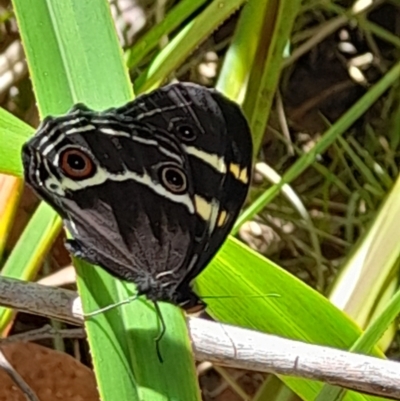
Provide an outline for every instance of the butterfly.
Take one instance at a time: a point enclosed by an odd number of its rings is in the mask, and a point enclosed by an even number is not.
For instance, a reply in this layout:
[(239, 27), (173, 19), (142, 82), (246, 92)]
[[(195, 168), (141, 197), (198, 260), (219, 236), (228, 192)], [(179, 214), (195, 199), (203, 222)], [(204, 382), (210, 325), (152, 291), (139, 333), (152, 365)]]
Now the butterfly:
[(190, 83), (179, 83), (170, 85), (141, 96), (121, 107), (99, 112), (80, 104), (75, 105), (66, 115), (45, 118), (35, 134), (23, 147), (22, 152), (25, 180), (41, 198), (50, 204), (59, 214), (73, 239), (66, 242), (67, 249), (74, 255), (101, 267), (117, 277), (136, 284), (138, 295), (145, 295), (149, 300), (169, 302), (187, 309), (203, 304), (193, 290), (190, 283), (207, 265), (227, 237), (245, 200), (251, 176), (252, 142), (248, 124), (239, 106), (214, 90)]

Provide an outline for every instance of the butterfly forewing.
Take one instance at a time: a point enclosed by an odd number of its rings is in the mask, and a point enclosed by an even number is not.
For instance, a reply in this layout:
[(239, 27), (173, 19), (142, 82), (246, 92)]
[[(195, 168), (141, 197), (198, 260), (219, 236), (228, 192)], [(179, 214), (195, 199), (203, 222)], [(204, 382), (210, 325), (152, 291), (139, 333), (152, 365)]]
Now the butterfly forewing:
[(238, 106), (215, 91), (191, 84), (174, 84), (142, 96), (122, 107), (101, 112), (95, 112), (81, 105), (75, 106), (67, 116), (46, 119), (34, 137), (23, 148), (23, 158), (26, 181), (61, 214), (74, 239), (69, 245), (69, 249), (78, 256), (103, 267), (118, 277), (135, 282), (140, 293), (155, 301), (160, 300), (191, 307), (200, 302), (190, 289), (190, 282), (208, 263), (227, 236), (245, 199), (250, 179), (252, 147), (248, 125)]

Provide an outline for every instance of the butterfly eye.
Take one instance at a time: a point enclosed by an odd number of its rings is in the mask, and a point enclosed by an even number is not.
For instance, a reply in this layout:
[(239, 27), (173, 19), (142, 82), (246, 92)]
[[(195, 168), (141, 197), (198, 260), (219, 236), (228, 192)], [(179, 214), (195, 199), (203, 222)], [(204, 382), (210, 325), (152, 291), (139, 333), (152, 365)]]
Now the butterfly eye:
[(191, 141), (195, 139), (196, 139), (196, 134), (195, 129), (191, 126), (186, 124), (184, 125), (178, 125), (176, 128), (176, 129), (182, 140), (187, 141)]
[(175, 194), (181, 194), (185, 192), (187, 188), (187, 181), (186, 174), (180, 168), (173, 166), (163, 166), (159, 171), (160, 180), (163, 186), (170, 191)]
[(64, 149), (60, 155), (60, 167), (65, 175), (70, 178), (75, 179), (85, 179), (90, 177), (94, 175), (95, 169), (95, 165), (90, 156), (83, 151), (76, 148)]

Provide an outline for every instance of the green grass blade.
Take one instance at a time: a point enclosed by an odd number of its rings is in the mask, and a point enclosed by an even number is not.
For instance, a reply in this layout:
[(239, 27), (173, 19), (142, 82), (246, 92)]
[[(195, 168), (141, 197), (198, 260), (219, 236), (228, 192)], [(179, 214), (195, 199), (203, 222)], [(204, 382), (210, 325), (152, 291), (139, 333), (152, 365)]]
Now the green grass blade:
[(374, 193), (382, 197), (385, 192), (378, 179), (374, 175), (373, 173), (360, 157), (342, 137), (338, 137), (338, 144), (343, 148), (350, 158), (357, 169), (360, 173), (373, 189)]
[(400, 245), (398, 239), (398, 229), (400, 212), (399, 207), (400, 181), (398, 178), (388, 197), (382, 205), (373, 222), (353, 253), (341, 270), (337, 279), (331, 290), (330, 297), (332, 302), (351, 316), (363, 327), (367, 326), (376, 301), (392, 277), (395, 265), (397, 267), (398, 256), (400, 252)]
[[(335, 307), (324, 297), (303, 283), (236, 240), (232, 239), (226, 243), (207, 269), (196, 280), (198, 293), (204, 298), (208, 305), (208, 312), (220, 321), (279, 335), (285, 337), (347, 350), (359, 337), (362, 331), (345, 314)], [(322, 383), (280, 376), (283, 381), (304, 400), (314, 400), (322, 387)], [(349, 392), (345, 400), (372, 400), (372, 397)], [(377, 356), (384, 356), (377, 349), (372, 352)]]
[[(122, 60), (122, 53), (118, 45), (107, 2), (103, 0), (73, 0), (66, 2), (35, 0), (35, 6), (23, 0), (15, 0), (14, 4), (28, 59), (32, 79), (42, 115), (64, 113), (75, 101), (83, 102), (97, 109), (120, 105), (131, 99), (132, 92)], [(118, 309), (90, 318), (86, 326), (102, 400), (125, 399), (160, 399), (171, 398), (196, 400), (199, 396), (193, 363), (190, 352), (172, 354), (165, 345), (164, 357), (171, 360), (162, 364), (156, 359), (153, 335), (159, 329), (153, 310), (146, 306), (140, 310), (142, 303), (138, 301), (124, 307), (124, 314)], [(92, 311), (115, 302), (126, 295), (125, 286), (115, 280), (103, 271), (78, 262), (76, 266), (80, 278), (78, 282), (85, 310)], [(190, 350), (185, 321), (179, 308), (167, 306), (164, 317), (169, 329), (163, 344), (180, 343), (183, 349)], [(151, 322), (151, 331), (146, 326), (146, 322)], [(55, 212), (49, 212), (49, 217), (53, 217)], [(130, 292), (134, 291), (133, 286), (129, 286)], [(46, 41), (38, 40), (45, 37)]]
[(1, 175), (0, 180), (1, 195), (0, 204), (0, 263), (2, 263), (5, 249), (13, 226), (18, 209), (21, 196), (23, 192), (24, 184), (21, 179), (14, 177)]
[[(397, 292), (386, 306), (384, 310), (377, 318), (365, 331), (357, 340), (350, 349), (351, 351), (361, 353), (368, 353), (381, 338), (392, 323), (396, 319), (400, 312), (400, 291)], [(317, 397), (316, 401), (332, 401), (341, 400), (347, 392), (347, 390), (333, 386), (325, 385)]]
[[(41, 203), (35, 212), (2, 269), (1, 274), (5, 276), (25, 280), (33, 280), (44, 259), (51, 247), (61, 227), (61, 221), (47, 204)], [(12, 316), (12, 311), (8, 308), (0, 308), (0, 333), (4, 330), (9, 323)]]
[[(20, 146), (31, 131), (31, 128), (7, 112), (0, 108), (0, 142), (8, 146), (0, 146), (0, 160), (4, 167), (3, 173), (12, 174), (19, 173), (22, 169), (18, 169), (14, 172), (12, 166), (16, 164), (14, 160), (10, 160), (15, 155), (19, 153)], [(23, 181), (8, 177), (3, 183), (2, 189), (5, 191), (2, 195), (3, 201), (0, 210), (0, 261), (3, 261), (3, 254), (18, 208), (20, 197), (23, 191)], [(15, 141), (10, 139), (19, 135), (20, 141)]]
[(379, 97), (392, 85), (400, 78), (400, 63), (398, 63), (376, 84), (333, 125), (326, 131), (322, 137), (310, 151), (298, 159), (287, 171), (282, 177), (282, 181), (278, 184), (273, 186), (262, 194), (252, 205), (241, 214), (235, 224), (233, 231), (236, 234), (241, 225), (252, 218), (258, 213), (277, 195), (284, 184), (290, 183), (309, 167), (315, 161), (317, 156), (322, 153), (358, 119), (362, 114), (366, 112)]
[(255, 58), (249, 78), (249, 83), (243, 105), (243, 109), (248, 119), (252, 131), (254, 147), (254, 155), (258, 153), (268, 120), (269, 115), (281, 71), (284, 54), (284, 50), (289, 40), (293, 24), (298, 13), (301, 4), (301, 0), (269, 0), (264, 15)]
[[(95, 109), (101, 109), (122, 104), (133, 97), (127, 72), (121, 63), (122, 51), (117, 45), (117, 37), (109, 9), (105, 1), (97, 0), (93, 2), (73, 0), (69, 1), (33, 0), (27, 1), (15, 0), (13, 3), (31, 73), (36, 97), (41, 114), (65, 113), (72, 104), (83, 101)], [(125, 82), (120, 86), (115, 82)]]
[(21, 147), (33, 132), (33, 128), (29, 126), (5, 110), (0, 107), (0, 144), (5, 144), (0, 147), (0, 172), (6, 174), (18, 176), (22, 176)]
[[(390, 175), (374, 158), (362, 145), (358, 143), (356, 139), (350, 136), (348, 139), (348, 143), (350, 144), (365, 161), (365, 163), (372, 172), (377, 176), (379, 180), (385, 188), (386, 190), (390, 190), (394, 184), (393, 180)], [(371, 132), (371, 135), (376, 135), (376, 132)], [(368, 127), (366, 127), (367, 133), (368, 131)]]
[[(34, 278), (43, 260), (54, 241), (56, 235), (60, 228), (60, 221), (47, 205), (42, 204), (35, 212), (22, 235), (15, 246), (11, 254), (2, 268), (1, 274), (10, 277), (21, 279), (29, 280)], [(0, 143), (7, 145), (5, 146), (0, 146), (0, 172), (17, 176), (22, 176), (22, 165), (21, 161), (20, 150), (23, 144), (33, 132), (33, 128), (29, 126), (5, 110), (0, 108)], [(12, 318), (12, 311), (8, 308), (0, 308), (0, 332), (6, 328)]]
[(162, 21), (139, 39), (131, 48), (126, 51), (125, 56), (126, 64), (129, 69), (134, 69), (138, 64), (142, 62), (143, 58), (158, 45), (162, 37), (169, 34), (194, 13), (199, 8), (208, 0), (183, 0), (171, 9)]
[[(398, 270), (400, 248), (397, 236), (399, 221), (399, 201), (400, 181), (398, 178), (388, 197), (381, 207), (373, 223), (360, 242), (354, 253), (343, 268), (332, 290), (330, 297), (333, 303), (337, 305), (362, 326), (366, 326), (376, 309), (377, 299), (381, 298), (390, 288), (388, 284), (392, 278), (397, 276), (396, 270)], [(368, 353), (373, 346), (378, 343), (387, 330), (390, 324), (394, 322), (400, 311), (400, 291), (394, 295), (377, 314), (376, 318), (370, 323), (365, 331), (349, 349), (355, 352)], [(344, 395), (344, 391), (339, 388), (326, 385), (318, 396), (318, 401), (332, 401), (338, 399)]]
[(261, 38), (264, 19), (269, 9), (270, 1), (266, 1), (261, 3), (257, 0), (249, 0), (245, 5), (242, 11), (233, 36), (232, 41), (225, 55), (217, 83), (216, 88), (217, 89), (231, 99), (241, 104), (243, 100), (248, 83), (249, 78), (254, 62), (255, 56), (260, 39), (265, 47), (268, 38), (264, 36)]
[(203, 41), (225, 20), (236, 10), (240, 7), (244, 0), (227, 0), (222, 2), (214, 1), (199, 15), (193, 20), (188, 23), (160, 52), (149, 66), (134, 82), (135, 92), (140, 93), (145, 92), (155, 88), (161, 84), (177, 67), (181, 65), (200, 43)]

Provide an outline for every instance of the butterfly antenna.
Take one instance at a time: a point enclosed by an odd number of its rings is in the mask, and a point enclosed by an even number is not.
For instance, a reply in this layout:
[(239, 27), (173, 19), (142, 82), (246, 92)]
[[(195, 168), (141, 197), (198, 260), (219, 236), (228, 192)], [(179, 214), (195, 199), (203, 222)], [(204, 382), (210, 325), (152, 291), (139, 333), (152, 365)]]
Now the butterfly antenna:
[(157, 355), (160, 362), (163, 363), (163, 359), (161, 353), (160, 347), (160, 343), (166, 331), (166, 326), (160, 309), (157, 301), (154, 301), (154, 304), (155, 310), (161, 326), (161, 329), (159, 333), (155, 339), (156, 349)]

